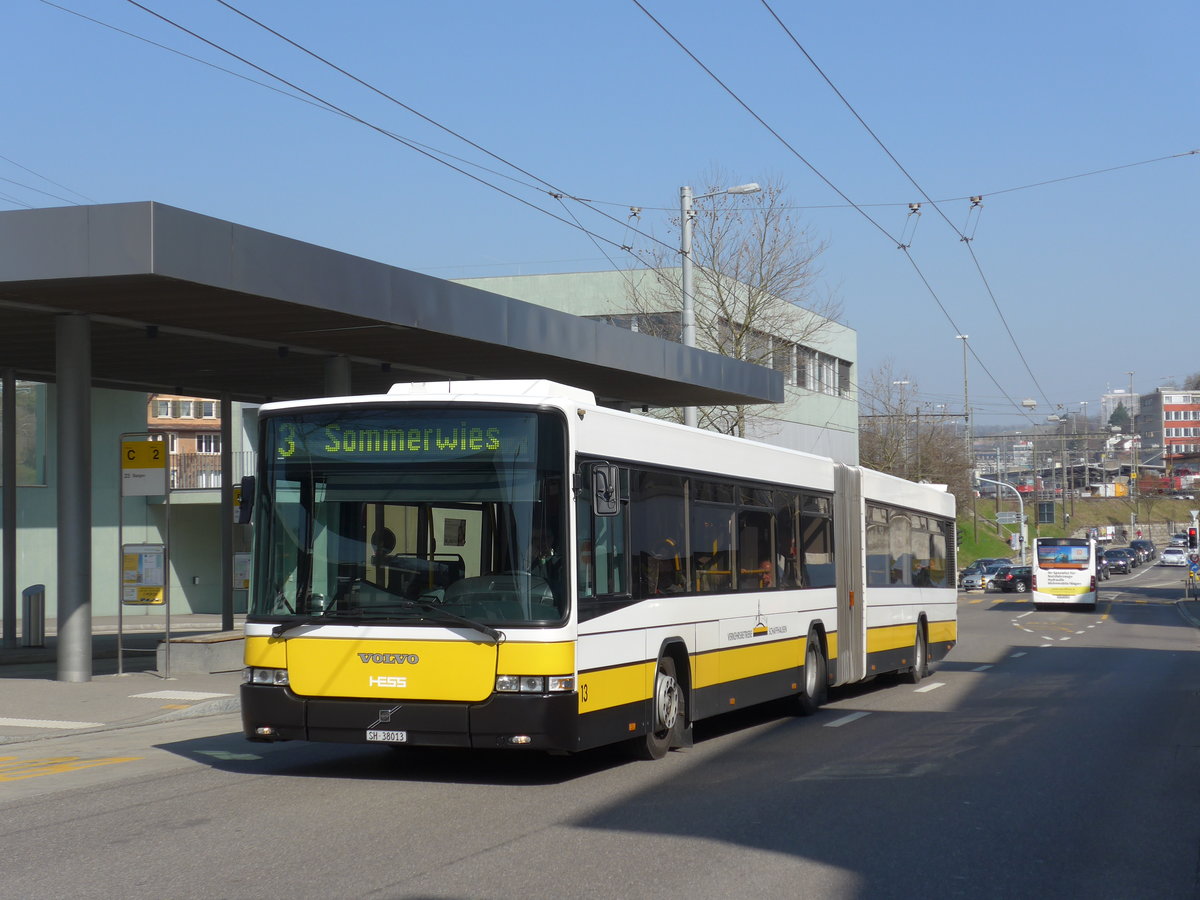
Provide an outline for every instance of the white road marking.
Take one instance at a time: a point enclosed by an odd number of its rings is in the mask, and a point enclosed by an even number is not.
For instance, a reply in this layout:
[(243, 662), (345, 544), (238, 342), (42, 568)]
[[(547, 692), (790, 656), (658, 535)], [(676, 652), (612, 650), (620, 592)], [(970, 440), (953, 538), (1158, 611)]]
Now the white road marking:
[(192, 691), (172, 690), (159, 691), (130, 695), (131, 698), (159, 699), (170, 700), (201, 700), (228, 697), (233, 695), (222, 693), (212, 693)]
[(1019, 651), (1011, 654), (1010, 658), (1018, 658), (1026, 655), (1026, 651)]
[(104, 723), (75, 721), (36, 719), (0, 717), (0, 726), (7, 726), (37, 728), (72, 729), (101, 727)]
[(914, 692), (919, 693), (929, 692), (945, 686), (945, 683), (935, 682), (928, 685), (915, 689)]
[(841, 718), (825, 724), (825, 727), (841, 727), (841, 726), (870, 715), (870, 712), (864, 711), (853, 713)]
[(993, 664), (986, 664), (977, 667), (971, 671), (979, 672), (987, 670), (993, 667)]

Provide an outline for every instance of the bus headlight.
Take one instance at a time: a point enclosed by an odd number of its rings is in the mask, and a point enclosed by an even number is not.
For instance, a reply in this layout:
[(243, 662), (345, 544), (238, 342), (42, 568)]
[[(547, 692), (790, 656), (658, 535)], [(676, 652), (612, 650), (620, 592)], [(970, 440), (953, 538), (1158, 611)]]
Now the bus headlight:
[(246, 684), (285, 686), (289, 684), (288, 673), (286, 669), (280, 669), (257, 667), (247, 667), (243, 669), (242, 682)]
[(542, 676), (498, 675), (496, 681), (496, 692), (502, 692), (523, 693), (570, 692), (575, 689), (575, 676)]

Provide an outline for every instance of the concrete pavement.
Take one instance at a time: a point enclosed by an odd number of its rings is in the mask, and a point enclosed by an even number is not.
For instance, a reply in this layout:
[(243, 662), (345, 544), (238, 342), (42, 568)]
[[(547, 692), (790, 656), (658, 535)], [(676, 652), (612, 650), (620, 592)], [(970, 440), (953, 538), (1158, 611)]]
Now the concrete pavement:
[[(238, 692), (241, 681), (241, 671), (174, 675), (168, 678), (157, 673), (157, 648), (164, 635), (162, 617), (125, 617), (121, 639), (120, 667), (116, 616), (93, 618), (93, 680), (79, 683), (57, 681), (57, 638), (54, 620), (47, 621), (45, 647), (0, 648), (0, 745), (14, 744), (76, 733), (111, 729), (177, 718), (239, 711)], [(171, 639), (221, 631), (221, 616), (171, 616)], [(234, 623), (240, 628), (242, 616)]]

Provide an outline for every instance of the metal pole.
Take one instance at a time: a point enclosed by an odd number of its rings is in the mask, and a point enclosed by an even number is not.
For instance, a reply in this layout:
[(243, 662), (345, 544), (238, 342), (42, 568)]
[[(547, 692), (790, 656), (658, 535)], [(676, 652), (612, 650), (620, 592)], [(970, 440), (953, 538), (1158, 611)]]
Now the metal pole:
[(1137, 429), (1136, 422), (1137, 416), (1133, 391), (1133, 378), (1134, 372), (1130, 370), (1129, 375), (1130, 426), (1131, 436), (1131, 496), (1135, 517), (1138, 512), (1138, 499), (1140, 492), (1138, 488), (1138, 452), (1140, 445), (1140, 436)]
[(222, 475), (220, 493), (221, 522), (220, 529), (220, 555), (219, 576), (221, 580), (219, 594), (221, 601), (222, 631), (234, 630), (232, 563), (234, 537), (233, 506), (234, 478), (232, 457), (232, 402), (229, 392), (221, 392), (219, 400), (221, 450), (220, 454)]
[(960, 334), (955, 337), (963, 341), (963, 370), (964, 392), (964, 434), (967, 464), (969, 468), (973, 468), (971, 426), (971, 419), (969, 401), (968, 372), (968, 343), (969, 335), (965, 334)]
[(1022, 565), (1026, 564), (1027, 558), (1027, 542), (1025, 539), (1025, 530), (1026, 522), (1024, 510), (1023, 498), (1018, 490), (1012, 485), (1002, 482), (979, 477), (979, 481), (990, 483), (1012, 490), (1017, 496), (1019, 507), (1019, 520), (1020, 536), (1019, 540), (1021, 547), (1021, 559)]
[[(682, 338), (684, 346), (694, 348), (696, 344), (695, 329), (695, 315), (693, 294), (691, 248), (692, 250), (692, 201), (693, 197), (691, 187), (685, 185), (680, 188), (681, 236), (681, 273), (683, 310), (682, 315)], [(683, 409), (684, 424), (691, 427), (696, 427), (698, 423), (697, 407), (688, 406)]]
[(3, 380), (3, 456), (3, 498), (2, 502), (3, 516), (3, 647), (9, 649), (17, 647), (16, 623), (17, 567), (17, 474), (16, 375), (14, 369), (4, 369)]

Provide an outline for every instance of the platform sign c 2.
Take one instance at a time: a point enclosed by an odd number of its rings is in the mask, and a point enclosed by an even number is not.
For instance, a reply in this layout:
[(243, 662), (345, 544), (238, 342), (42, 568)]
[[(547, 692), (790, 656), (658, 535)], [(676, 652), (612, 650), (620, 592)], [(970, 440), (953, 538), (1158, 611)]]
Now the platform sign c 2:
[(163, 605), (165, 601), (165, 548), (163, 544), (127, 544), (122, 546), (122, 603), (128, 605)]
[(167, 470), (168, 444), (164, 441), (121, 441), (121, 495), (126, 497), (135, 496), (153, 496), (165, 494), (167, 489), (166, 474)]

